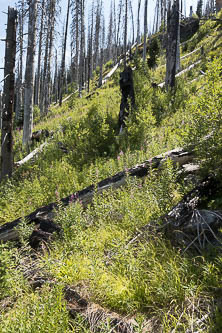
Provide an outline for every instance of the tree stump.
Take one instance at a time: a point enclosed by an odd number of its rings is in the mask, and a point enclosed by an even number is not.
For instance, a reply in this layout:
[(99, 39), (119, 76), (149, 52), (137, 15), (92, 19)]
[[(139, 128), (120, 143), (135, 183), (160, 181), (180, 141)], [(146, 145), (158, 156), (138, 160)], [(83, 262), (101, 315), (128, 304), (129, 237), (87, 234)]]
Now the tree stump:
[(124, 71), (120, 73), (120, 87), (122, 95), (122, 97), (120, 107), (119, 120), (119, 124), (120, 134), (125, 126), (125, 121), (127, 117), (129, 114), (130, 110), (133, 110), (135, 106), (135, 98), (134, 89), (133, 78), (133, 74), (132, 70), (130, 66), (129, 66), (124, 69)]

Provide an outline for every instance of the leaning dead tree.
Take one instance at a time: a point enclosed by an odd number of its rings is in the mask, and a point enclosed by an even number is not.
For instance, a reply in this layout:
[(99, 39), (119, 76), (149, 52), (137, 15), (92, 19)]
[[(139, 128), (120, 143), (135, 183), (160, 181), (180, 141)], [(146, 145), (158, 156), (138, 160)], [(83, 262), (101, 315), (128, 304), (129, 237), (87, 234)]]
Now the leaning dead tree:
[(11, 176), (13, 168), (13, 134), (12, 132), (13, 128), (12, 123), (13, 119), (14, 103), (15, 86), (14, 81), (15, 60), (16, 54), (16, 33), (17, 15), (17, 11), (13, 8), (8, 7), (8, 16), (7, 31), (6, 44), (5, 59), (4, 82), (3, 104), (2, 117), (2, 121), (1, 144), (1, 180), (6, 176)]
[(178, 40), (179, 18), (179, 0), (175, 0), (171, 8), (170, 2), (169, 1), (167, 16), (167, 40), (166, 61), (166, 75), (165, 79), (166, 87), (167, 89), (172, 88), (174, 88), (175, 84), (176, 66), (177, 62), (178, 63), (177, 59), (178, 53)]

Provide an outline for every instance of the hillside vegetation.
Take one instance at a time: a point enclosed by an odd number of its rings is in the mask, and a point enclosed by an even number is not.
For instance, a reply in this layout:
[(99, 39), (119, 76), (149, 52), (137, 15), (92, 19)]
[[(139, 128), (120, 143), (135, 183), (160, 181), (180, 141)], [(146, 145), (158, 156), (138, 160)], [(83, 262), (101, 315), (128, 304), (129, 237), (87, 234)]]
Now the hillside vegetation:
[[(49, 245), (43, 244), (38, 251), (31, 250), (28, 239), (33, 228), (24, 222), (19, 228), (20, 243), (2, 243), (0, 254), (0, 332), (124, 332), (222, 332), (221, 300), (222, 296), (221, 282), (222, 266), (221, 246), (211, 244), (200, 253), (191, 249), (187, 251), (173, 244), (170, 237), (150, 231), (140, 237), (136, 237), (141, 228), (170, 211), (197, 182), (212, 174), (221, 183), (222, 125), (222, 56), (222, 26), (220, 21), (209, 21), (203, 23), (195, 35), (181, 46), (182, 56), (189, 55), (181, 60), (181, 71), (198, 60), (202, 61), (191, 70), (177, 78), (177, 88), (174, 94), (151, 84), (163, 82), (165, 73), (164, 54), (159, 53), (156, 69), (149, 69), (135, 51), (131, 65), (134, 70), (134, 82), (136, 101), (136, 108), (127, 120), (127, 128), (122, 134), (118, 135), (118, 117), (120, 101), (119, 78), (120, 67), (112, 78), (88, 98), (86, 94), (80, 99), (74, 94), (61, 108), (52, 106), (47, 118), (41, 119), (38, 108), (35, 112), (35, 130), (44, 129), (55, 132), (39, 157), (16, 169), (12, 178), (0, 186), (0, 225), (11, 221), (51, 202), (58, 202), (59, 208), (54, 221), (62, 228), (62, 232), (55, 236)], [(84, 207), (81, 201), (63, 208), (60, 199), (124, 170), (178, 146), (195, 152), (195, 163), (201, 165), (196, 177), (181, 177), (181, 171), (168, 159), (162, 166), (161, 171), (153, 171), (143, 179), (128, 179), (126, 186), (116, 190), (109, 190), (100, 195), (95, 195), (92, 204)], [(205, 209), (221, 211), (222, 193), (217, 193), (213, 200), (207, 201)], [(16, 162), (28, 154), (21, 149), (21, 133), (16, 132), (15, 153)]]

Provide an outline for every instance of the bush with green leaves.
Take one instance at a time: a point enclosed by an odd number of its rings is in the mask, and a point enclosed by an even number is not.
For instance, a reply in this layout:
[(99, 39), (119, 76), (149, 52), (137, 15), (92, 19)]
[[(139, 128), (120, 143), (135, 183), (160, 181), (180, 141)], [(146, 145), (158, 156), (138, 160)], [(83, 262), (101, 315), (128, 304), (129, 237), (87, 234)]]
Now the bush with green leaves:
[(203, 161), (209, 172), (215, 170), (220, 166), (220, 162), (222, 151), (222, 95), (221, 91), (222, 87), (221, 76), (222, 71), (221, 56), (209, 64), (206, 83), (201, 87), (195, 99), (192, 96), (188, 105), (186, 113), (191, 113), (191, 116), (186, 127), (187, 144), (194, 147), (197, 155)]

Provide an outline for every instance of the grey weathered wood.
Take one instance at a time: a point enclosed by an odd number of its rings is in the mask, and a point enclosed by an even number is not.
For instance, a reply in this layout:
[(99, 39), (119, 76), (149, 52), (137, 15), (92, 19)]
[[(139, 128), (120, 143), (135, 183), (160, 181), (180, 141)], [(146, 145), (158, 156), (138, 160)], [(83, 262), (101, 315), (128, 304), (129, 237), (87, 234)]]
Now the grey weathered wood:
[[(192, 161), (194, 155), (190, 152), (186, 151), (182, 148), (178, 148), (154, 157), (144, 162), (133, 167), (126, 171), (122, 171), (118, 173), (111, 177), (105, 179), (94, 185), (94, 184), (82, 190), (77, 192), (70, 195), (65, 198), (61, 199), (61, 204), (65, 206), (69, 205), (70, 203), (81, 202), (85, 206), (92, 202), (92, 200), (95, 194), (100, 194), (109, 189), (116, 189), (122, 186), (127, 184), (127, 180), (132, 177), (136, 177), (140, 178), (144, 177), (148, 175), (151, 169), (157, 169), (161, 168), (164, 162), (168, 158), (172, 160), (175, 164), (179, 164), (181, 166), (188, 163)], [(46, 206), (37, 209), (33, 212), (25, 217), (28, 224), (33, 223), (38, 224), (40, 220), (52, 220), (54, 216), (55, 211), (58, 207), (58, 203), (54, 202), (49, 204)], [(22, 219), (21, 217), (13, 221), (0, 226), (0, 241), (15, 240), (18, 238), (18, 234), (15, 228), (21, 223)]]
[(13, 127), (12, 120), (13, 122), (14, 100), (14, 74), (15, 68), (16, 46), (16, 30), (17, 16), (17, 12), (14, 8), (8, 7), (8, 18), (7, 29), (6, 46), (5, 55), (4, 86), (3, 103), (2, 120), (1, 143), (1, 179), (7, 176), (11, 177), (13, 169)]
[(177, 52), (177, 47), (178, 43), (177, 41), (178, 37), (179, 19), (179, 0), (175, 0), (171, 8), (170, 1), (168, 6), (167, 21), (167, 42), (166, 63), (166, 76), (165, 80), (166, 88), (173, 88), (175, 85), (176, 66)]
[(144, 35), (143, 50), (143, 59), (144, 63), (146, 61), (146, 57), (147, 43), (146, 44), (147, 40), (146, 42), (147, 36), (147, 29), (148, 31), (147, 26), (148, 22), (147, 21), (147, 14), (148, 0), (145, 0), (144, 7)]
[(60, 83), (60, 90), (59, 103), (60, 107), (62, 104), (63, 90), (64, 80), (65, 72), (65, 68), (66, 50), (67, 41), (68, 29), (69, 16), (70, 8), (70, 0), (68, 0), (67, 7), (67, 12), (66, 23), (64, 39), (63, 46), (62, 62), (61, 66)]
[(23, 136), (23, 145), (26, 146), (30, 143), (32, 134), (33, 122), (33, 108), (34, 86), (34, 63), (35, 59), (36, 37), (36, 32), (37, 10), (37, 0), (32, 0), (30, 4), (29, 11), (28, 35), (28, 43), (26, 60), (25, 83), (24, 106), (24, 113)]
[[(175, 75), (175, 78), (180, 76), (184, 74), (192, 69), (196, 66), (200, 64), (201, 62), (201, 60), (199, 60), (189, 66), (185, 69), (181, 71)], [(159, 84), (158, 83), (158, 87), (163, 88), (166, 83), (167, 82), (163, 82)]]
[(44, 143), (39, 146), (41, 147), (39, 147), (34, 150), (24, 158), (21, 160), (17, 162), (15, 162), (15, 166), (19, 167), (20, 166), (26, 163), (36, 156), (36, 155), (44, 150), (42, 149), (48, 145), (48, 142), (44, 142)]

